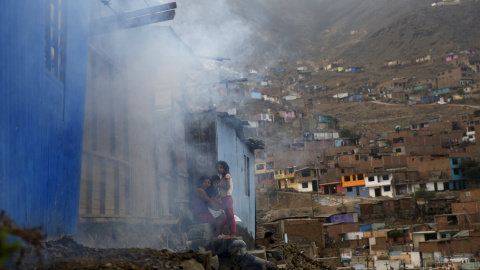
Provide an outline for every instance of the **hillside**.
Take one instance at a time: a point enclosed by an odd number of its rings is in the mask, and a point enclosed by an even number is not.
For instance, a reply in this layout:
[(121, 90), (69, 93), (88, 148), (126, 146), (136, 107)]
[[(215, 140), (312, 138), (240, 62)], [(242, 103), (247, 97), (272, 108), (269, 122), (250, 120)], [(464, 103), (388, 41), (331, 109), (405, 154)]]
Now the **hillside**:
[(479, 31), (475, 19), (479, 13), (480, 2), (469, 2), (451, 6), (431, 7), (432, 0), (338, 0), (334, 1), (324, 0), (315, 1), (309, 0), (299, 2), (284, 0), (235, 1), (231, 0), (205, 1), (180, 0), (177, 16), (172, 23), (173, 27), (191, 48), (200, 55), (207, 55), (232, 57), (231, 63), (249, 65), (265, 66), (279, 59), (289, 60), (306, 59), (318, 62), (325, 58), (334, 59), (343, 58), (352, 64), (377, 66), (387, 59), (408, 59), (431, 54), (441, 56), (453, 50), (471, 49), (480, 48)]
[(342, 58), (350, 59), (355, 62), (373, 64), (377, 66), (381, 65), (383, 60), (392, 59), (407, 60), (429, 54), (433, 56), (442, 57), (446, 54), (468, 49), (480, 48), (480, 31), (478, 27), (478, 21), (474, 19), (480, 14), (480, 3), (474, 2), (457, 5), (434, 7), (429, 7), (413, 10), (403, 17), (398, 19), (372, 34), (363, 41), (356, 44), (345, 50), (341, 55)]

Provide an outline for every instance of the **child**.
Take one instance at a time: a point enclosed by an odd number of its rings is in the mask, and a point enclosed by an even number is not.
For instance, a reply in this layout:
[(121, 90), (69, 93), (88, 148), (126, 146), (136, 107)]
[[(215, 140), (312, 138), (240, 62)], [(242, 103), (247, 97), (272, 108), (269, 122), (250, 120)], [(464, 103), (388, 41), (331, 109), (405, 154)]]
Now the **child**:
[(228, 164), (224, 161), (219, 161), (216, 165), (217, 171), (221, 178), (220, 183), (220, 194), (223, 208), (225, 212), (227, 218), (227, 222), (229, 226), (230, 238), (236, 238), (236, 224), (234, 216), (233, 205), (232, 193), (233, 189), (233, 184), (232, 179), (229, 173), (229, 168)]
[[(220, 194), (219, 190), (220, 180), (219, 176), (215, 175), (211, 177), (212, 184), (211, 186), (207, 188), (206, 193), (209, 198), (213, 201), (221, 205), (221, 201)], [(211, 213), (214, 218), (216, 218), (223, 214), (225, 212), (222, 210), (215, 210), (210, 207), (208, 207), (209, 212)]]
[(220, 190), (219, 192), (220, 182), (220, 177), (217, 175), (213, 175), (211, 178), (212, 184), (207, 190), (207, 196), (212, 199), (221, 203)]

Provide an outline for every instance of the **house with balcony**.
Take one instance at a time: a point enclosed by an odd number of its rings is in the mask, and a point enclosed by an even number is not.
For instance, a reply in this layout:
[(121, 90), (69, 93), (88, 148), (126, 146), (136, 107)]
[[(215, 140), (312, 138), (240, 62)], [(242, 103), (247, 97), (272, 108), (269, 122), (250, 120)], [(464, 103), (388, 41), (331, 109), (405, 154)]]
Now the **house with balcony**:
[(360, 197), (368, 197), (369, 195), (368, 189), (365, 185), (365, 176), (364, 172), (359, 174), (354, 174), (346, 175), (342, 176), (342, 185), (344, 189), (344, 192), (345, 196)]
[(365, 187), (367, 188), (370, 197), (378, 197), (383, 196), (390, 197), (394, 197), (394, 189), (392, 185), (393, 174), (385, 172), (381, 174), (377, 173), (373, 174), (367, 174), (365, 183)]

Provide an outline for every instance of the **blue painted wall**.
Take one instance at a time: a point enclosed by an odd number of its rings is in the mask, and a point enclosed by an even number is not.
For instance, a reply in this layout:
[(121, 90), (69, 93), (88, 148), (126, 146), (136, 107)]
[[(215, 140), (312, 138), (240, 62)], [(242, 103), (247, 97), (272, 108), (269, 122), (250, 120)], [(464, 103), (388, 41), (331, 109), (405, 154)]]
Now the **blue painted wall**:
[[(216, 123), (217, 130), (218, 158), (220, 160), (226, 161), (229, 166), (233, 182), (233, 196), (232, 194), (235, 215), (237, 215), (242, 221), (243, 225), (248, 231), (251, 236), (255, 239), (255, 188), (254, 159), (254, 155), (247, 145), (238, 138), (234, 127), (230, 126), (222, 117), (217, 116)], [(249, 168), (247, 169), (244, 161), (247, 156), (249, 160)], [(246, 174), (248, 175), (249, 183), (247, 184), (245, 180), (247, 179)]]
[(64, 52), (64, 79), (60, 80), (49, 72), (45, 63), (46, 1), (28, 1), (6, 0), (0, 2), (0, 88), (2, 96), (0, 102), (0, 208), (23, 227), (42, 226), (50, 239), (76, 232), (78, 217), (78, 203), (81, 162), (87, 54), (89, 1), (63, 1), (66, 30), (63, 35), (65, 43)]
[[(352, 188), (352, 191), (349, 192), (347, 189), (348, 189), (348, 187), (344, 187), (344, 195), (346, 196), (357, 197), (369, 197), (369, 195), (368, 188), (367, 188), (364, 186), (354, 186), (350, 188)], [(359, 195), (357, 196), (357, 190)]]
[[(451, 168), (452, 179), (449, 183), (449, 188), (452, 190), (466, 189), (466, 178), (458, 168), (460, 167), (461, 162), (463, 158), (450, 158), (450, 162)], [(455, 174), (455, 169), (458, 170), (458, 174)], [(454, 164), (454, 159), (456, 162), (456, 164)]]

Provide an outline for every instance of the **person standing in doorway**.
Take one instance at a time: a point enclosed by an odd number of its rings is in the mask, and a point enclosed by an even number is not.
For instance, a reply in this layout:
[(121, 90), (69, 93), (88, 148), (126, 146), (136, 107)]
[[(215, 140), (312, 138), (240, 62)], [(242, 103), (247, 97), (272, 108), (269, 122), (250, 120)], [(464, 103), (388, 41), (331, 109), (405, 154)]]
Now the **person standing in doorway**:
[(233, 182), (230, 173), (228, 164), (224, 161), (219, 161), (216, 165), (217, 172), (220, 176), (220, 185), (219, 187), (223, 210), (225, 211), (227, 222), (229, 229), (229, 238), (236, 238), (236, 225), (234, 216), (232, 192), (233, 192)]

